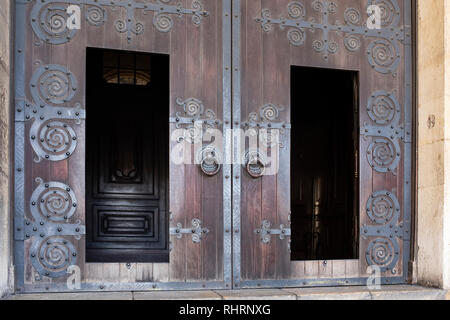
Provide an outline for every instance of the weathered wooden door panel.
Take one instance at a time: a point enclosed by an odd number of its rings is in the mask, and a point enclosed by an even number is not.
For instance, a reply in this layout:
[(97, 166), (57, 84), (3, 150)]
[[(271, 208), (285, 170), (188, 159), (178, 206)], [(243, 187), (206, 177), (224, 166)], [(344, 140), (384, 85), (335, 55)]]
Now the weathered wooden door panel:
[[(15, 246), (18, 289), (28, 291), (75, 290), (67, 285), (68, 273), (80, 272), (82, 290), (184, 289), (365, 284), (368, 266), (380, 266), (383, 283), (406, 283), (409, 256), (411, 156), (411, 6), (410, 0), (345, 0), (341, 1), (237, 0), (209, 1), (183, 0), (114, 1), (106, 0), (17, 0), (16, 12), (15, 106), (16, 110), (15, 172)], [(89, 110), (86, 106), (86, 48), (99, 48), (170, 55), (169, 150), (183, 150), (187, 158), (201, 160), (199, 164), (169, 162), (167, 223), (169, 263), (86, 263), (86, 183), (85, 179), (86, 125)], [(292, 66), (348, 70), (356, 73), (353, 92), (359, 119), (358, 179), (359, 219), (357, 226), (359, 251), (356, 259), (292, 261), (290, 249), (291, 221), (291, 167), (298, 164), (291, 159), (292, 91), (291, 75)], [(280, 165), (275, 174), (263, 174), (272, 170), (259, 150), (250, 149), (238, 129), (279, 129), (280, 144), (273, 145), (271, 131), (258, 134), (259, 142), (269, 147), (270, 158)], [(222, 149), (195, 149), (191, 143), (196, 133), (193, 129), (197, 120), (206, 128), (223, 130)], [(377, 5), (381, 13), (381, 29), (371, 29), (366, 25), (368, 5)], [(68, 29), (75, 11), (66, 12), (71, 4), (80, 10), (80, 29)], [(160, 197), (151, 188), (141, 186), (141, 190), (129, 199)], [(117, 192), (107, 180), (98, 186), (106, 194)], [(225, 162), (218, 166), (210, 157), (221, 157)], [(149, 211), (148, 207), (137, 206), (135, 212)], [(225, 131), (237, 129), (231, 137)], [(298, 108), (314, 108), (314, 103), (304, 106)], [(100, 105), (108, 113), (108, 104)]]
[[(411, 2), (398, 0), (293, 1), (287, 0), (236, 0), (233, 4), (235, 10), (239, 6), (240, 23), (235, 21), (233, 35), (238, 49), (234, 48), (234, 61), (240, 61), (240, 77), (232, 83), (235, 88), (233, 110), (236, 115), (234, 120), (243, 128), (280, 128), (279, 173), (255, 178), (244, 168), (234, 183), (238, 184), (234, 194), (240, 201), (240, 206), (234, 208), (234, 217), (240, 217), (241, 233), (233, 239), (240, 241), (240, 252), (235, 254), (234, 271), (241, 274), (233, 280), (241, 287), (318, 285), (323, 284), (364, 284), (368, 276), (367, 266), (380, 267), (382, 283), (402, 283), (408, 280), (407, 264), (409, 257), (411, 148)], [(359, 113), (359, 187), (356, 195), (359, 200), (359, 251), (354, 259), (344, 260), (291, 261), (290, 243), (292, 212), (291, 203), (291, 168), (301, 162), (290, 158), (292, 90), (303, 91), (304, 87), (291, 87), (291, 66), (347, 70), (357, 72), (355, 84), (355, 100)], [(368, 12), (369, 5), (376, 5), (381, 11), (381, 24), (379, 29), (368, 28), (373, 8)], [(327, 92), (322, 80), (314, 84), (324, 90), (316, 95), (316, 102), (308, 100), (308, 105), (298, 104), (296, 108), (315, 108)], [(242, 147), (247, 151), (248, 145), (241, 140)], [(267, 135), (259, 134), (267, 144)]]
[[(143, 1), (76, 0), (38, 1), (18, 0), (16, 8), (16, 190), (16, 244), (17, 290), (34, 291), (74, 290), (66, 285), (67, 279), (72, 273), (80, 271), (82, 290), (104, 290), (210, 288), (230, 288), (231, 270), (230, 249), (224, 250), (224, 243), (231, 243), (224, 231), (231, 228), (231, 216), (224, 214), (224, 196), (230, 193), (223, 188), (224, 172), (230, 172), (229, 166), (224, 166), (214, 175), (205, 174), (197, 164), (176, 164), (170, 160), (168, 186), (169, 207), (161, 213), (170, 225), (164, 225), (170, 234), (166, 249), (170, 250), (169, 263), (138, 263), (130, 259), (129, 263), (86, 263), (85, 143), (85, 120), (89, 115), (89, 107), (86, 111), (86, 48), (101, 48), (170, 55), (170, 109), (166, 111), (170, 129), (170, 141), (161, 141), (171, 150), (183, 143), (176, 130), (191, 128), (193, 120), (205, 120), (209, 127), (222, 129), (224, 114), (230, 114), (229, 93), (230, 56), (224, 48), (223, 42), (231, 40), (230, 1), (161, 0)], [(97, 193), (112, 194), (114, 186), (106, 181), (96, 186)], [(79, 29), (68, 29), (73, 17), (80, 20)], [(151, 197), (160, 196), (148, 188), (139, 193)], [(104, 103), (97, 106), (108, 112), (107, 98)], [(138, 213), (149, 208), (134, 208)], [(67, 11), (70, 6), (75, 6), (75, 11)], [(152, 117), (151, 111), (144, 114)]]

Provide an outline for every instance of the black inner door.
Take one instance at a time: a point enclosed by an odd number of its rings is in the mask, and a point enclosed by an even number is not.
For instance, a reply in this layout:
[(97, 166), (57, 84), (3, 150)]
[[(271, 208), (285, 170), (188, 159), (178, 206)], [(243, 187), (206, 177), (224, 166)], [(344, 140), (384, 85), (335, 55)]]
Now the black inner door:
[(358, 79), (356, 72), (313, 68), (291, 67), (291, 119), (292, 123), (291, 152), (291, 225), (292, 229), (291, 246), (291, 260), (357, 259), (358, 255), (358, 168), (359, 125), (357, 94)]
[(168, 159), (169, 73), (169, 58), (165, 55), (147, 54), (89, 48), (87, 52), (87, 61), (86, 172), (86, 192), (87, 262), (168, 262), (169, 257), (168, 242)]

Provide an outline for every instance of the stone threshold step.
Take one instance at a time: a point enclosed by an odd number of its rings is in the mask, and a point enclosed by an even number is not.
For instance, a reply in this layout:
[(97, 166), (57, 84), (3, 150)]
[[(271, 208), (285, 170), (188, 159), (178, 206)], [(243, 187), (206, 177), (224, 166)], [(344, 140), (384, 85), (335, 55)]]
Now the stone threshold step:
[(51, 293), (20, 294), (10, 296), (8, 300), (446, 300), (450, 300), (450, 292), (440, 289), (429, 288), (413, 285), (392, 285), (390, 286), (384, 286), (379, 290), (370, 290), (366, 287), (338, 287), (304, 288), (266, 289), (219, 290), (207, 291), (162, 291), (140, 292), (95, 292)]

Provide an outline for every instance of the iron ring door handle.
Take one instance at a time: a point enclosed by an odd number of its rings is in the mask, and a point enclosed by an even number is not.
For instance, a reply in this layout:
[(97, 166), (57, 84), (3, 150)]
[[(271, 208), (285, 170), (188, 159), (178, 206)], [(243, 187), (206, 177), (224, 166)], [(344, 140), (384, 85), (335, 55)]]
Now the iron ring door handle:
[(221, 163), (221, 158), (219, 153), (214, 146), (208, 146), (201, 149), (199, 156), (199, 165), (201, 170), (205, 175), (209, 176), (213, 176), (217, 175), (220, 171), (222, 166)]
[(248, 151), (245, 157), (245, 168), (248, 174), (252, 177), (256, 179), (261, 177), (265, 174), (266, 166), (266, 162), (264, 158), (260, 152), (258, 151)]

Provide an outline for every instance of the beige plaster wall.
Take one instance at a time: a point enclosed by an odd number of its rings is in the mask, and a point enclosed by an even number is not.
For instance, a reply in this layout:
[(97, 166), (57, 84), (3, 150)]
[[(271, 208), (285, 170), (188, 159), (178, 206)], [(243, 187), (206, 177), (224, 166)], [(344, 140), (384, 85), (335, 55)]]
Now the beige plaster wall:
[(10, 231), (11, 220), (10, 217), (10, 182), (10, 156), (9, 147), (10, 109), (10, 29), (11, 25), (10, 12), (10, 0), (1, 0), (0, 5), (0, 298), (6, 294), (9, 288), (8, 283), (11, 252)]
[(450, 288), (449, 278), (450, 260), (449, 252), (450, 180), (450, 0), (418, 0), (417, 68), (418, 110), (418, 182), (417, 241), (416, 274), (418, 283), (425, 285)]

